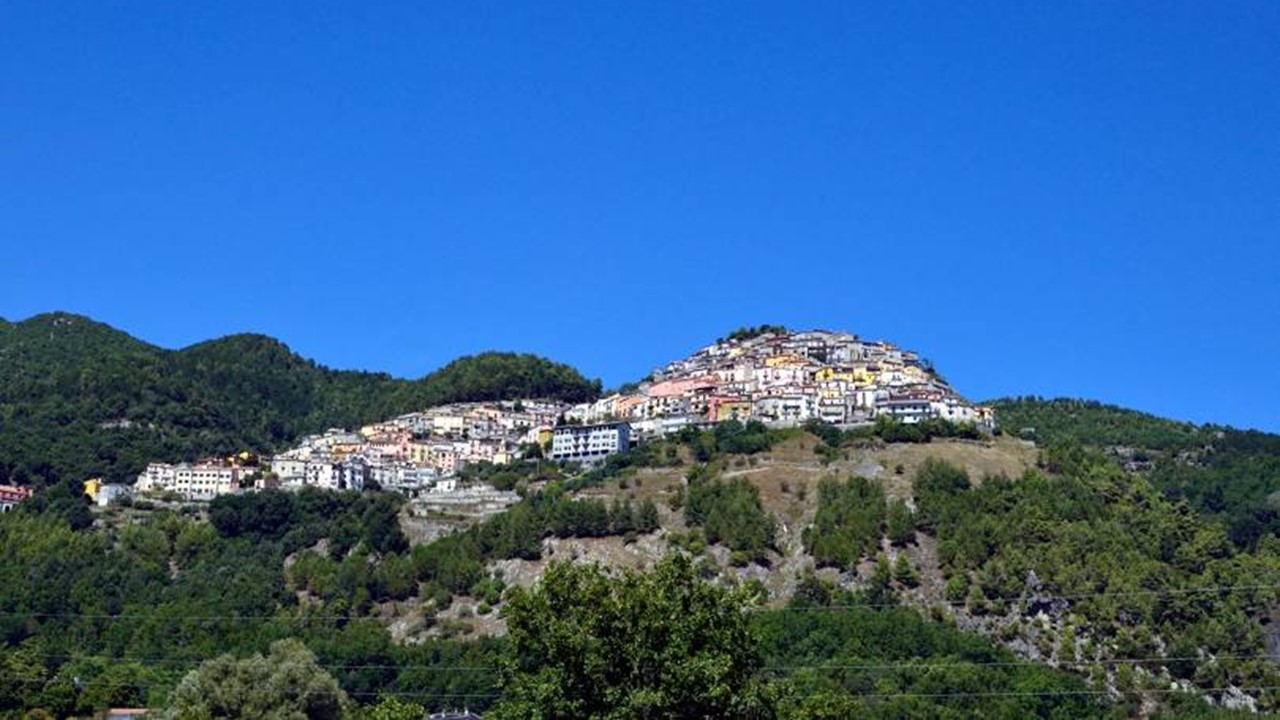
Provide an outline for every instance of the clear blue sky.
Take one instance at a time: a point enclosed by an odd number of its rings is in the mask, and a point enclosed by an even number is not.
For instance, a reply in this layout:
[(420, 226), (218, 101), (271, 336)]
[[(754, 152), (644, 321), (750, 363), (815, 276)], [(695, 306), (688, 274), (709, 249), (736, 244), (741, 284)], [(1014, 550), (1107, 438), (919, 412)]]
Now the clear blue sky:
[(920, 349), (969, 397), (1027, 394), (1087, 396), (1180, 418), (1280, 429), (1280, 2), (851, 3), (657, 2), (506, 3), (140, 2), (87, 1), (0, 4), (0, 316), (13, 320), (56, 308), (84, 313), (170, 348), (237, 331), (268, 332), (324, 364), (417, 376), (460, 354), (489, 349), (532, 351), (568, 362), (614, 385), (739, 326), (764, 322), (845, 329)]

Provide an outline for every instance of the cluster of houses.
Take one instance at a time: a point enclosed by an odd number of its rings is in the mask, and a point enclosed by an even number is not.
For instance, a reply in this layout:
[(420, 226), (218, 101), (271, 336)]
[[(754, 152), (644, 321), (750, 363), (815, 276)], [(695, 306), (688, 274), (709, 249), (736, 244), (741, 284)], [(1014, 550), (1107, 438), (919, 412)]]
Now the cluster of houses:
[(153, 463), (137, 478), (137, 491), (169, 491), (197, 501), (248, 488), (362, 489), (373, 484), (413, 495), (454, 491), (458, 471), (472, 463), (506, 464), (535, 445), (551, 459), (590, 463), (628, 449), (633, 441), (659, 437), (689, 425), (704, 426), (731, 420), (762, 422), (771, 426), (793, 426), (815, 419), (841, 426), (863, 424), (884, 416), (908, 424), (936, 418), (993, 429), (993, 411), (964, 401), (918, 354), (881, 341), (865, 341), (849, 333), (825, 331), (787, 332), (779, 329), (721, 340), (657, 371), (627, 392), (613, 393), (594, 402), (572, 405), (535, 400), (447, 405), (369, 425), (354, 431), (336, 429), (304, 438), (297, 447), (267, 459), (247, 455), (188, 464)]
[(531, 400), (506, 402), (453, 404), (401, 416), (351, 431), (336, 429), (303, 438), (296, 447), (268, 458), (256, 458), (247, 453), (229, 458), (214, 458), (183, 464), (151, 463), (139, 477), (135, 486), (140, 491), (168, 491), (192, 500), (208, 500), (219, 495), (249, 489), (314, 487), (329, 490), (361, 490), (370, 485), (417, 494), (424, 492), (449, 492), (456, 488), (456, 473), (467, 465), (484, 462), (503, 465), (519, 455), (522, 446), (550, 444), (554, 426), (568, 406), (549, 402)]
[(937, 418), (989, 428), (995, 427), (992, 409), (971, 404), (958, 395), (918, 354), (882, 341), (865, 341), (850, 333), (826, 331), (786, 332), (780, 330), (722, 340), (657, 370), (631, 392), (612, 394), (593, 403), (575, 406), (568, 416), (586, 423), (616, 421), (628, 423), (641, 437), (665, 434), (685, 424), (757, 420), (773, 426), (792, 426), (815, 419), (842, 426), (862, 424), (883, 416), (909, 424)]

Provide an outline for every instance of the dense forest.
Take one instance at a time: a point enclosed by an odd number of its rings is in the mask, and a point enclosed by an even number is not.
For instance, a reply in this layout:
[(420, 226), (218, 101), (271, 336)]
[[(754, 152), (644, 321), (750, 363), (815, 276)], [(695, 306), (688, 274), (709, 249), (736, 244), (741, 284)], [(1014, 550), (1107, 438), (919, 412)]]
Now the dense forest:
[(23, 484), (67, 480), (76, 482), (94, 474), (116, 482), (130, 480), (151, 460), (178, 461), (248, 449), (263, 452), (281, 448), (301, 435), (335, 427), (348, 427), (448, 402), (544, 397), (578, 402), (598, 395), (600, 382), (585, 379), (571, 367), (531, 355), (492, 353), (460, 358), (418, 380), (404, 380), (377, 373), (331, 370), (297, 355), (277, 340), (259, 335), (235, 335), (173, 351), (150, 345), (88, 318), (55, 312), (16, 323), (0, 323), (0, 481)]
[(1101, 403), (1067, 399), (1045, 400), (1034, 396), (993, 401), (997, 416), (1006, 432), (1034, 439), (1040, 446), (1049, 447), (1076, 444), (1103, 450), (1139, 470), (1167, 497), (1186, 500), (1194, 509), (1224, 521), (1232, 542), (1248, 547), (1280, 531), (1280, 435), (1209, 425), (1202, 426), (1169, 420)]

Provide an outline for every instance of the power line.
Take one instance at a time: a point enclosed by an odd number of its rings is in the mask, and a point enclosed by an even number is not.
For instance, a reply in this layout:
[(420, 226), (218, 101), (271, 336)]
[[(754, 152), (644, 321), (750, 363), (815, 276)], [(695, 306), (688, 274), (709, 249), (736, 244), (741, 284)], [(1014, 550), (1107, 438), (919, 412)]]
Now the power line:
[[(1204, 586), (1192, 588), (1085, 593), (1053, 596), (1039, 595), (1025, 595), (990, 598), (983, 597), (983, 602), (996, 603), (1017, 603), (1021, 602), (1042, 604), (1073, 601), (1094, 598), (1150, 597), (1197, 594), (1273, 590), (1280, 590), (1280, 584), (1274, 585), (1244, 585)], [(791, 606), (774, 608), (764, 607), (754, 607), (747, 610), (754, 612), (816, 612), (861, 609), (901, 608), (908, 606), (900, 601), (886, 603), (852, 603), (829, 605)], [(951, 601), (943, 600), (932, 604), (954, 607), (967, 607), (967, 601)]]
[[(1280, 685), (1260, 685), (1256, 686), (1223, 686), (1204, 688), (1193, 687), (1139, 688), (1127, 690), (1095, 689), (1063, 689), (1059, 690), (926, 692), (862, 693), (846, 690), (845, 694), (857, 699), (885, 700), (900, 699), (978, 699), (1024, 697), (1096, 697), (1132, 694), (1207, 694), (1227, 692), (1256, 693), (1280, 690)], [(403, 698), (462, 699), (495, 699), (503, 697), (503, 693), (446, 693), (426, 691), (355, 691), (345, 693), (351, 697), (381, 698), (386, 697)], [(172, 686), (147, 683), (114, 682), (94, 685), (100, 688), (120, 689), (129, 688), (140, 690), (155, 689), (172, 689)], [(791, 696), (801, 698), (820, 697), (838, 693), (838, 691), (800, 693)], [(29, 678), (14, 678), (10, 682), (48, 682), (42, 679)]]
[[(1056, 667), (1048, 661), (1017, 660), (1013, 661), (989, 661), (926, 663), (901, 662), (897, 663), (809, 664), (766, 666), (767, 670), (795, 671), (808, 669), (821, 670), (871, 670), (958, 669), (980, 667)], [(1123, 658), (1055, 662), (1057, 667), (1077, 667), (1156, 664), (1176, 662), (1210, 662), (1272, 659), (1269, 654), (1251, 654), (1247, 655), (1223, 655), (1204, 657), (1193, 656), (1171, 657)]]
[[(71, 618), (118, 621), (126, 620), (149, 621), (250, 622), (325, 623), (382, 619), (367, 615), (286, 616), (245, 615), (125, 614), (56, 612), (0, 611), (0, 617), (63, 619)], [(1280, 584), (1265, 585), (1228, 585), (1148, 590), (1085, 593), (1049, 596), (1041, 595), (1024, 595), (983, 599), (987, 602), (996, 603), (1036, 602), (1048, 603), (1100, 598), (1150, 597), (1253, 591), (1280, 591)], [(862, 609), (896, 608), (907, 607), (902, 603), (853, 603), (826, 605), (746, 608), (750, 612), (817, 612)], [(965, 601), (940, 601), (932, 604), (963, 608)]]
[[(76, 655), (36, 652), (27, 652), (26, 654), (47, 659), (62, 660), (66, 663), (81, 661), (104, 660), (119, 663), (134, 663), (145, 666), (189, 666), (198, 665), (210, 658), (194, 659), (144, 658), (127, 656), (89, 655)], [(497, 666), (440, 665), (426, 666), (409, 663), (401, 664), (334, 664), (316, 663), (317, 667), (334, 670), (362, 670), (393, 669), (420, 672), (493, 672), (502, 669)]]
[[(761, 670), (772, 671), (823, 670), (918, 670), (1011, 667), (1053, 667), (1048, 661), (1023, 660), (1003, 661), (962, 661), (936, 663), (903, 661), (892, 663), (812, 664), (797, 664), (762, 666)], [(1261, 660), (1271, 660), (1271, 654), (1260, 654), (1201, 656), (1121, 658), (1069, 661), (1057, 661), (1056, 666), (1076, 667), (1156, 664), (1176, 662), (1207, 662)], [(332, 670), (395, 670), (419, 672), (467, 672), (488, 673), (502, 671), (500, 666), (454, 665), (425, 666), (410, 664), (338, 664), (316, 663), (317, 667)], [(123, 663), (133, 663), (145, 666), (191, 666), (201, 664), (205, 659), (148, 658), (125, 656), (80, 656), (52, 653), (28, 652), (27, 655), (70, 662), (81, 660), (104, 660)]]

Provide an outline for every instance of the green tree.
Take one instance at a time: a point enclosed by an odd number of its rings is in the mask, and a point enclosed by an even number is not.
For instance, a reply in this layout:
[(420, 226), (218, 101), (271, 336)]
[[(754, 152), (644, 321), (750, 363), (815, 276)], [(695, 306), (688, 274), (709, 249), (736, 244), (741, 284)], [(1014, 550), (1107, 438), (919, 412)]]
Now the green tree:
[(892, 543), (899, 546), (905, 545), (915, 540), (915, 521), (913, 513), (902, 500), (893, 500), (887, 505), (886, 520), (886, 535)]
[(690, 559), (671, 555), (646, 574), (631, 572), (612, 577), (599, 567), (554, 562), (534, 590), (513, 589), (503, 611), (508, 623), (510, 653), (503, 670), (504, 699), (490, 715), (499, 720), (536, 717), (548, 720), (590, 718), (669, 718), (772, 717), (773, 706), (757, 674), (761, 666), (756, 639), (749, 628), (745, 593), (711, 585), (697, 577)]
[(905, 554), (899, 554), (893, 566), (893, 579), (903, 585), (909, 587), (914, 587), (919, 584), (919, 577), (914, 567), (907, 558)]
[(299, 641), (290, 639), (272, 643), (268, 657), (257, 654), (241, 660), (227, 654), (206, 662), (186, 676), (172, 693), (165, 717), (175, 720), (203, 720), (214, 718), (277, 720), (339, 720), (349, 700), (335, 680), (317, 664), (315, 656)]
[(421, 720), (427, 716), (428, 712), (426, 708), (416, 703), (409, 702), (392, 697), (384, 697), (379, 703), (366, 711), (363, 715), (363, 720)]
[(804, 540), (819, 567), (828, 566), (847, 568), (855, 566), (862, 557), (869, 555), (879, 546), (886, 509), (884, 492), (880, 483), (860, 477), (851, 477), (845, 483), (833, 478), (826, 478), (819, 482), (819, 499), (813, 525), (804, 532)]

